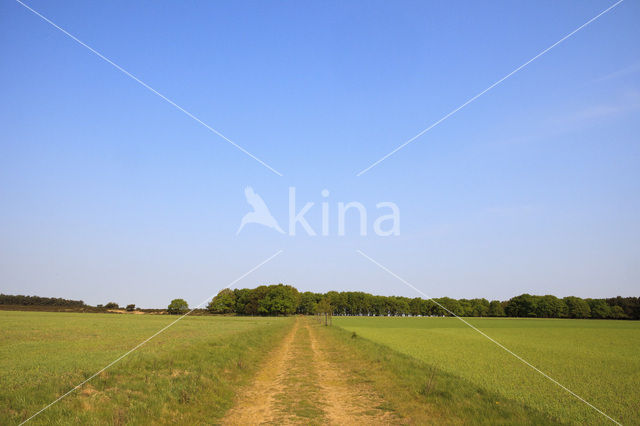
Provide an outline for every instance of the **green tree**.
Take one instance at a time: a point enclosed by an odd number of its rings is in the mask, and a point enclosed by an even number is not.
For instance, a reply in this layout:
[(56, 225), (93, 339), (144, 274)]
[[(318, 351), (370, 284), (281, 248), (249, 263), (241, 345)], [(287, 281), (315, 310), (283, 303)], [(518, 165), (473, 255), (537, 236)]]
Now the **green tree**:
[(294, 287), (287, 285), (280, 284), (268, 286), (267, 291), (263, 298), (258, 301), (258, 313), (265, 315), (290, 315), (295, 313), (300, 300), (299, 292)]
[(333, 314), (342, 315), (346, 314), (347, 308), (347, 298), (345, 293), (339, 293), (335, 291), (328, 291), (325, 296), (328, 300), (333, 309)]
[(423, 299), (419, 298), (413, 298), (409, 303), (409, 311), (412, 316), (417, 316), (422, 315), (424, 303), (425, 302)]
[(134, 311), (135, 309), (135, 304), (130, 304), (126, 306), (126, 311)]
[(494, 300), (489, 303), (488, 313), (486, 314), (491, 317), (501, 317), (505, 316), (504, 308), (503, 307), (501, 302), (496, 300)]
[(616, 305), (611, 308), (611, 318), (620, 319), (625, 319), (629, 318), (629, 317), (621, 306)]
[(327, 297), (324, 297), (316, 306), (316, 313), (320, 313), (322, 314), (327, 313), (331, 313), (333, 309)]
[(591, 313), (591, 318), (596, 318), (601, 319), (610, 318), (612, 315), (612, 311), (611, 307), (607, 304), (605, 300), (601, 299), (587, 299), (587, 302), (589, 305)]
[(578, 297), (570, 296), (563, 299), (567, 306), (568, 310), (568, 314), (569, 318), (589, 318), (591, 314), (591, 311), (588, 303), (584, 300)]
[(385, 302), (386, 298), (383, 296), (372, 296), (371, 307), (371, 314), (375, 316), (386, 316), (388, 313)]
[(429, 299), (430, 300), (423, 300), (423, 302), (421, 308), (421, 315), (426, 316), (436, 315), (438, 311), (436, 310), (440, 309), (433, 300)]
[(483, 299), (473, 299), (470, 301), (471, 309), (469, 315), (477, 317), (481, 317), (488, 316), (489, 308), (489, 303), (486, 299), (482, 298)]
[(269, 286), (262, 285), (250, 291), (249, 297), (249, 301), (245, 307), (245, 310), (248, 315), (265, 315), (269, 312), (261, 312), (260, 308), (261, 302), (266, 296), (269, 290)]
[(369, 304), (369, 300), (366, 293), (362, 292), (346, 292), (346, 315), (367, 315), (370, 308)]
[(536, 316), (544, 318), (561, 318), (567, 316), (567, 308), (566, 303), (562, 300), (552, 295), (546, 295), (541, 297), (539, 296), (532, 296), (537, 299), (536, 310)]
[(618, 297), (606, 299), (606, 301), (612, 309), (616, 306), (620, 307), (624, 313), (624, 316), (619, 318), (640, 319), (640, 297), (626, 297), (616, 296)]
[(527, 294), (523, 294), (518, 296), (517, 296), (510, 299), (505, 307), (505, 314), (510, 317), (536, 317), (537, 315), (536, 311), (537, 307), (537, 300), (534, 296)]
[(232, 313), (235, 312), (236, 306), (236, 296), (233, 290), (226, 288), (218, 293), (211, 301), (208, 305), (207, 308), (211, 313), (222, 314)]
[(167, 312), (170, 314), (179, 315), (184, 314), (188, 312), (188, 303), (183, 299), (173, 299), (169, 305), (168, 304)]
[(316, 313), (324, 317), (324, 324), (325, 326), (329, 325), (330, 318), (334, 312), (335, 308), (331, 305), (329, 297), (325, 297), (321, 301), (317, 303), (316, 308)]
[(316, 294), (312, 292), (305, 292), (300, 295), (300, 303), (298, 307), (297, 312), (301, 314), (308, 315), (316, 313), (317, 302), (321, 299), (321, 296)]
[(470, 300), (464, 299), (460, 299), (456, 302), (458, 302), (459, 307), (457, 311), (453, 311), (459, 316), (473, 316), (473, 308)]
[(251, 299), (251, 294), (253, 290), (245, 288), (243, 289), (235, 289), (233, 290), (235, 298), (235, 306), (234, 310), (236, 314), (243, 315), (250, 315), (251, 313), (247, 311), (248, 305)]
[(438, 313), (440, 315), (452, 316), (452, 313), (459, 316), (462, 309), (459, 301), (448, 297), (442, 297), (444, 298), (435, 299), (441, 306)]
[(391, 296), (387, 298), (387, 300), (389, 313), (394, 316), (398, 316), (407, 315), (410, 313), (410, 309), (409, 305), (410, 299), (403, 297), (395, 296)]

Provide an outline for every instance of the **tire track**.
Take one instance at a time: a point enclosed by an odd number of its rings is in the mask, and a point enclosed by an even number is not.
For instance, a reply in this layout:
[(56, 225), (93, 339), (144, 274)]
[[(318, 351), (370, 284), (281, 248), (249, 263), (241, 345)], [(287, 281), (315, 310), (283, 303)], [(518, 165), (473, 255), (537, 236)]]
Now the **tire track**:
[(287, 373), (287, 366), (293, 357), (292, 344), (300, 323), (296, 321), (292, 329), (278, 348), (269, 355), (267, 364), (258, 372), (252, 385), (244, 390), (239, 396), (234, 406), (222, 420), (221, 424), (236, 425), (247, 425), (269, 423), (275, 419), (275, 412), (274, 408), (275, 396), (284, 389), (284, 383)]
[(326, 405), (324, 410), (329, 424), (340, 425), (354, 425), (358, 424), (377, 425), (397, 423), (398, 419), (390, 412), (382, 408), (384, 401), (367, 385), (361, 382), (350, 383), (354, 377), (341, 369), (337, 363), (331, 361), (330, 354), (319, 342), (314, 327), (308, 325), (304, 326), (310, 331), (311, 343), (311, 348), (314, 354), (314, 363), (319, 373), (319, 377)]
[(279, 347), (269, 355), (267, 363), (258, 373), (252, 385), (243, 390), (238, 396), (235, 405), (222, 420), (222, 424), (230, 425), (286, 424), (376, 425), (398, 423), (398, 419), (390, 412), (382, 408), (383, 400), (366, 384), (355, 379), (353, 375), (341, 369), (338, 363), (331, 360), (331, 353), (323, 344), (315, 325), (310, 325), (308, 320), (297, 318), (294, 325)]

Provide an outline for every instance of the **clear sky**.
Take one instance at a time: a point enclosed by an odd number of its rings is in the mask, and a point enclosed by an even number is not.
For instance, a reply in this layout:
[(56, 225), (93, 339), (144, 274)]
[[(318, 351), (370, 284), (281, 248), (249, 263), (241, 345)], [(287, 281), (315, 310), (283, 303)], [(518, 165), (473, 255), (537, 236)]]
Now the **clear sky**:
[[(506, 298), (522, 293), (599, 297), (640, 294), (640, 2), (627, 0), (364, 175), (355, 174), (613, 4), (612, 0), (566, 1), (366, 1), (100, 2), (24, 0), (29, 5), (282, 173), (279, 177), (14, 1), (1, 0), (0, 9), (0, 292), (81, 299), (91, 304), (113, 301), (147, 307), (165, 307), (171, 298), (182, 297), (196, 305), (279, 250), (283, 253), (236, 284), (242, 288), (281, 281), (309, 291), (350, 290), (417, 297), (416, 293), (357, 253), (358, 248), (431, 296)], [(329, 189), (330, 236), (308, 237), (300, 227), (295, 238), (252, 223), (235, 235), (243, 215), (251, 210), (243, 191), (251, 185), (284, 229), (288, 221), (288, 187), (295, 186), (298, 203), (316, 202), (306, 218), (319, 233), (321, 190)], [(359, 201), (368, 208), (370, 236), (359, 237), (354, 215), (347, 224), (347, 236), (337, 236), (337, 202)], [(393, 201), (400, 209), (400, 236), (378, 237), (371, 232), (376, 202)]]

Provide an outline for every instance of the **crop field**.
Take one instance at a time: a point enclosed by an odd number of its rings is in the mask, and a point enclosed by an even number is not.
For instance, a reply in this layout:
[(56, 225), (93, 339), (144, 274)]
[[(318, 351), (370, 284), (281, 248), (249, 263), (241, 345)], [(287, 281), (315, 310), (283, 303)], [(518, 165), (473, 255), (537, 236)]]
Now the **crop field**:
[[(640, 424), (640, 413), (640, 323), (627, 321), (533, 319), (487, 319), (469, 318), (468, 321), (598, 408), (624, 424)], [(462, 378), (481, 388), (518, 402), (567, 423), (607, 423), (605, 418), (455, 318), (383, 318), (341, 317), (334, 319), (334, 323), (362, 337), (387, 346), (436, 368)]]
[[(260, 421), (275, 424), (550, 424), (608, 424), (604, 417), (457, 320), (449, 318), (333, 317), (333, 327), (325, 327), (313, 317), (260, 317), (202, 316), (185, 318), (33, 419), (34, 424), (243, 424)], [(0, 311), (0, 424), (18, 424), (177, 318), (173, 316)], [(494, 319), (473, 319), (469, 321), (623, 424), (639, 424), (640, 323), (627, 321)]]

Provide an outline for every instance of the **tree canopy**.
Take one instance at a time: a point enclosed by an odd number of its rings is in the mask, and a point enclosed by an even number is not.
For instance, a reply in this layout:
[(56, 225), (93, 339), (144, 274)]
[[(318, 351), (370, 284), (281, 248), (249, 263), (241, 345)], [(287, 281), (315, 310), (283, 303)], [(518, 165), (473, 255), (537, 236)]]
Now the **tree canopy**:
[(410, 298), (398, 296), (382, 296), (361, 292), (344, 292), (330, 291), (326, 293), (301, 292), (289, 285), (261, 285), (254, 289), (224, 289), (207, 305), (210, 312), (223, 314), (234, 313), (240, 315), (280, 315), (326, 313), (337, 315), (373, 316), (448, 316), (452, 314), (470, 317), (499, 317), (504, 316), (534, 318), (579, 318), (640, 319), (640, 298), (629, 297), (625, 298), (587, 299), (571, 296), (562, 299), (552, 295), (537, 295), (523, 294), (504, 301), (494, 300), (490, 301), (484, 298), (466, 299), (454, 299), (446, 297), (434, 299)]
[(235, 293), (231, 290), (227, 288), (219, 292), (212, 300), (208, 305), (207, 308), (210, 312), (220, 314), (232, 313), (235, 312), (236, 306), (236, 297)]
[(234, 313), (244, 315), (290, 315), (296, 313), (300, 305), (301, 297), (297, 289), (289, 285), (277, 284), (278, 285), (260, 286), (255, 289), (235, 289), (237, 290), (224, 289), (218, 293), (208, 305), (208, 310), (213, 313)]
[(166, 311), (170, 314), (182, 315), (188, 312), (188, 303), (183, 299), (173, 299), (169, 305)]
[(59, 298), (55, 298), (34, 296), (0, 294), (0, 305), (42, 306), (54, 306), (77, 307), (82, 307), (87, 306), (82, 300), (71, 300)]

